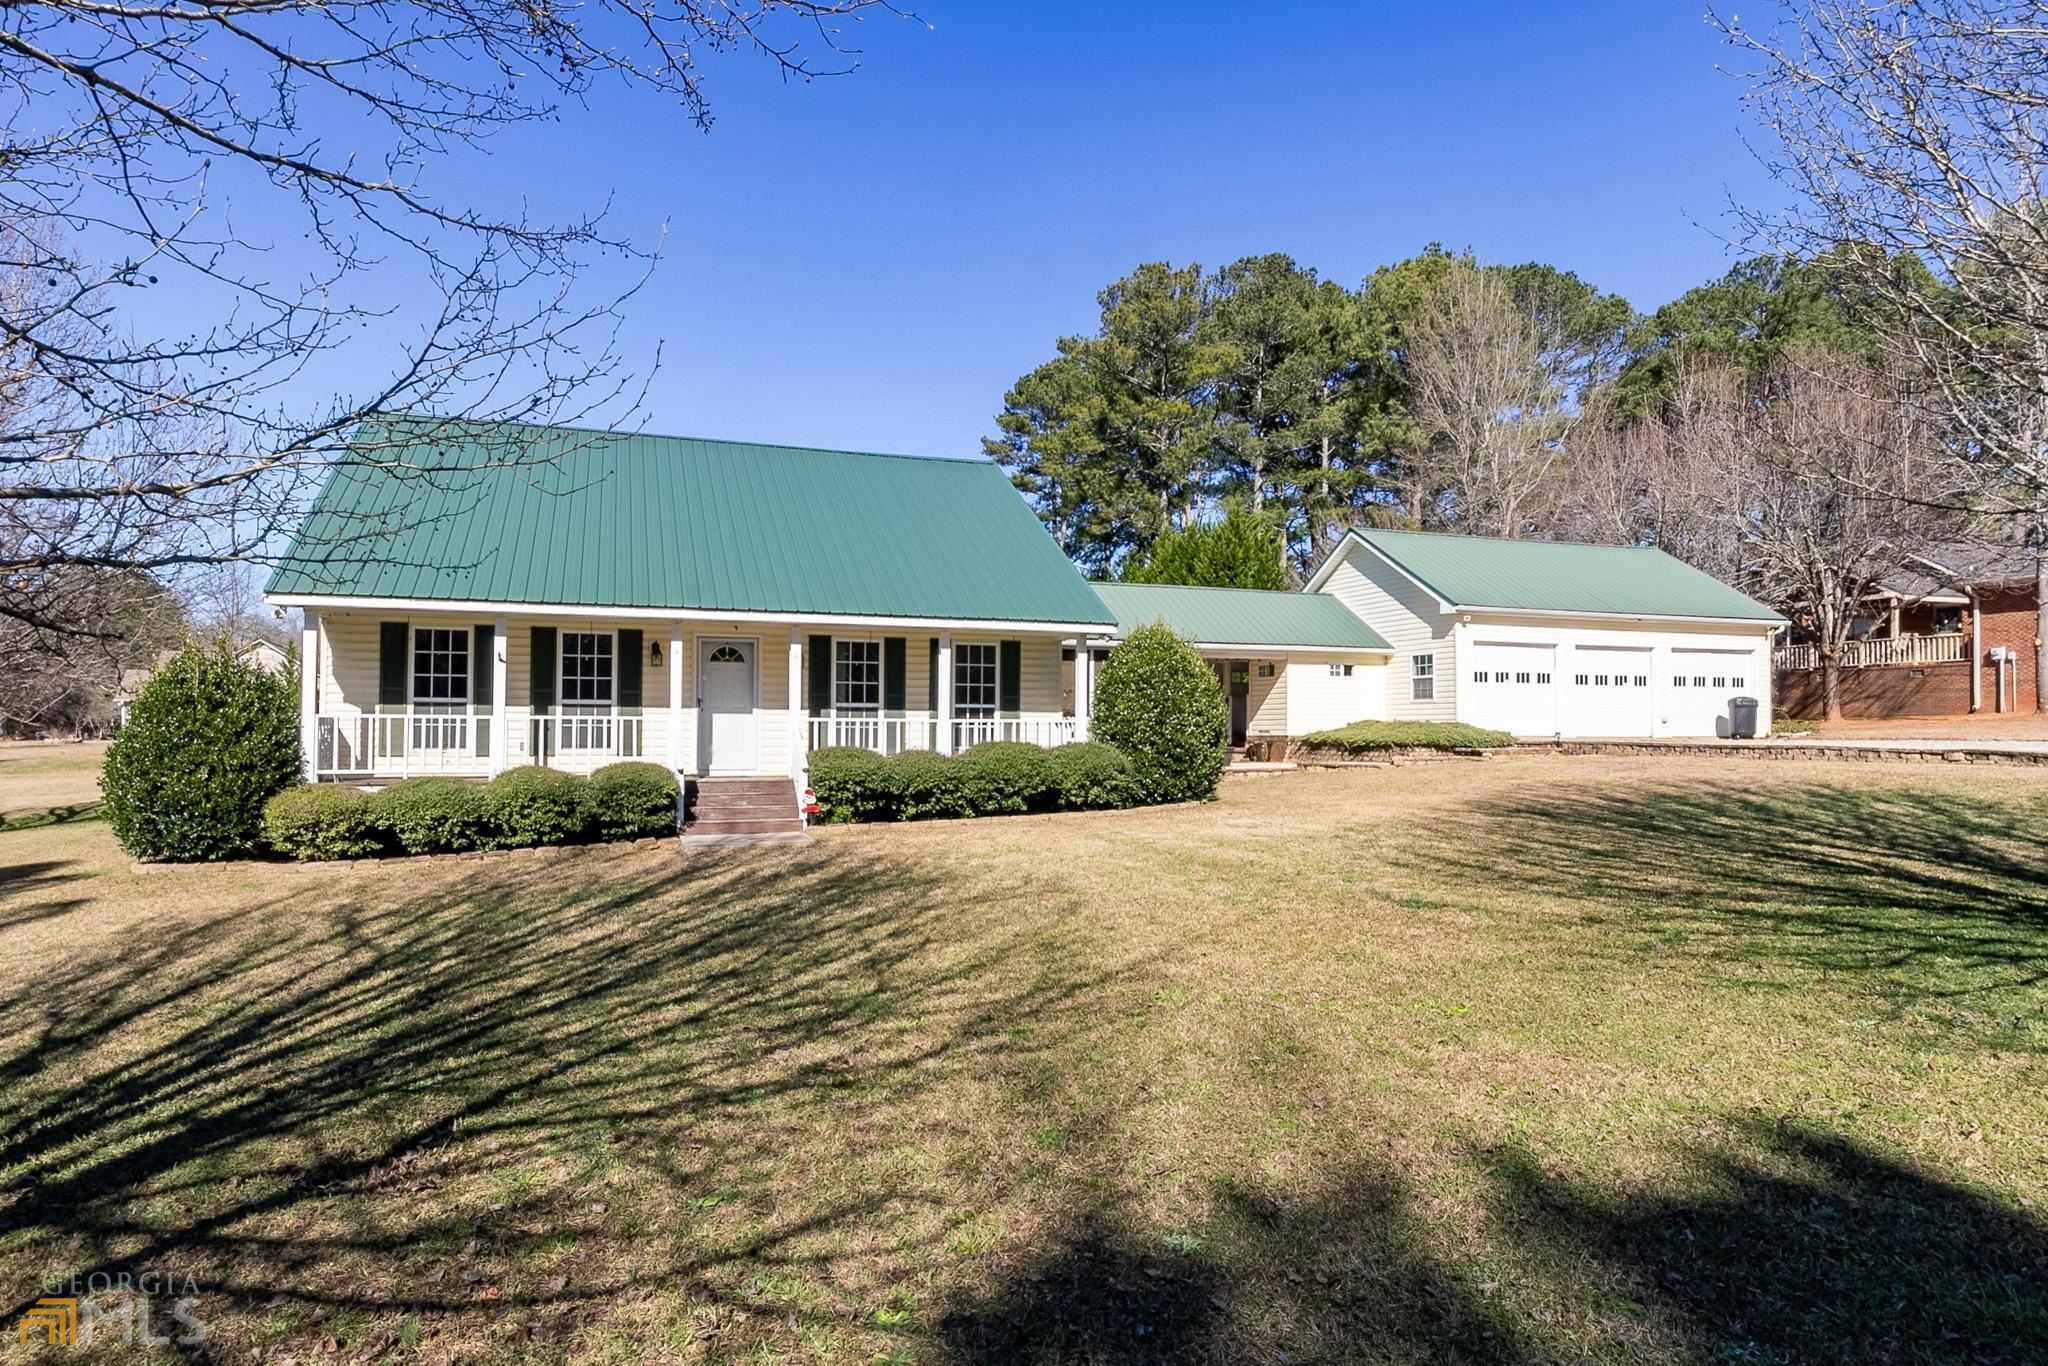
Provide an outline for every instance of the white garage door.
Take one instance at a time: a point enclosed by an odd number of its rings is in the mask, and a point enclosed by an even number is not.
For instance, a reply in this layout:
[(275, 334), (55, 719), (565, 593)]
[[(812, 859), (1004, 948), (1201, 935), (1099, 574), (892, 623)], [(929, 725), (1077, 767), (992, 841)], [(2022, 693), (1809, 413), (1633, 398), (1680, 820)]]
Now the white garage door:
[(1753, 650), (1673, 649), (1670, 653), (1671, 674), (1667, 696), (1667, 712), (1670, 735), (1726, 738), (1730, 733), (1729, 703), (1736, 696), (1762, 697), (1758, 654)]
[(1570, 722), (1569, 734), (1582, 737), (1621, 738), (1646, 737), (1655, 734), (1656, 707), (1651, 650), (1645, 647), (1578, 646), (1574, 647), (1567, 691)]
[(1554, 679), (1556, 645), (1477, 640), (1465, 651), (1466, 667), (1460, 690), (1460, 716), (1470, 724), (1505, 731), (1518, 736), (1549, 736), (1558, 733), (1558, 690)]

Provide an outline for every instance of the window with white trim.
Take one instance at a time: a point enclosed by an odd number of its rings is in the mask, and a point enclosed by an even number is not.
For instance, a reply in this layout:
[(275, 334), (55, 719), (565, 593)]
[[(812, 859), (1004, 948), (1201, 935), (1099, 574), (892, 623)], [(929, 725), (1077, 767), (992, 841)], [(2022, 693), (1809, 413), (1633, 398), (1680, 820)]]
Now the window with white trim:
[(1256, 667), (1257, 677), (1267, 679), (1275, 677), (1276, 671), (1274, 663), (1270, 661), (1259, 661)]
[(559, 678), (559, 699), (566, 706), (608, 707), (614, 701), (614, 640), (611, 632), (563, 631), (560, 638), (561, 664)]
[(1411, 701), (1425, 701), (1434, 699), (1435, 659), (1433, 654), (1419, 654), (1411, 656)]
[(879, 713), (881, 698), (881, 641), (834, 639), (833, 709), (839, 715), (875, 715)]
[(989, 719), (996, 717), (998, 697), (998, 646), (991, 642), (959, 642), (955, 644), (953, 698), (954, 716), (964, 719)]
[(1349, 677), (1353, 675), (1353, 665), (1349, 663), (1343, 663), (1331, 662), (1328, 667), (1330, 677)]
[(470, 631), (463, 627), (418, 627), (413, 629), (412, 700), (423, 703), (466, 703), (469, 699)]

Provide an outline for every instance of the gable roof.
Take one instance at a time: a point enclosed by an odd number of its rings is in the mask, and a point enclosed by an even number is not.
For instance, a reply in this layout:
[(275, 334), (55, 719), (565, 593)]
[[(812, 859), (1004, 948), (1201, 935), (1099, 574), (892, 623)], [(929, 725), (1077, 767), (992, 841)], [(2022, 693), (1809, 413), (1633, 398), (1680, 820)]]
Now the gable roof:
[(1162, 621), (1177, 634), (1197, 644), (1349, 650), (1391, 650), (1389, 643), (1335, 598), (1322, 594), (1150, 584), (1100, 583), (1093, 588), (1116, 618), (1122, 634), (1154, 621)]
[(335, 596), (527, 604), (1109, 625), (1113, 619), (996, 465), (983, 459), (909, 457), (583, 429), (399, 417), (363, 424), (265, 589), (277, 598)]
[(1658, 549), (1357, 528), (1349, 533), (1452, 607), (1536, 612), (1772, 622), (1785, 620), (1779, 613)]
[(2023, 582), (2031, 587), (2035, 578), (2034, 552), (2024, 545), (2013, 542), (1984, 543), (1959, 540), (1933, 543), (1906, 557), (1907, 563), (1882, 581), (1885, 589), (1910, 599), (1946, 598), (1951, 601), (1967, 601), (1966, 591), (1975, 587)]

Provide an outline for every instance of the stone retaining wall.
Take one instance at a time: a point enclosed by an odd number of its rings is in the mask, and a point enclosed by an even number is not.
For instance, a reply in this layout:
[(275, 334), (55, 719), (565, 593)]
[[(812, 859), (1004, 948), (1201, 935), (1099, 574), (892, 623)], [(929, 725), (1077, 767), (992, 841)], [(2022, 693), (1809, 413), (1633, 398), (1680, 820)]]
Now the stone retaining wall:
[(1508, 753), (1600, 754), (1626, 754), (1652, 756), (1705, 756), (1806, 761), (1828, 760), (1852, 762), (1967, 763), (2026, 766), (2048, 764), (2048, 753), (1983, 749), (1929, 748), (1886, 748), (1831, 745), (1824, 742), (1689, 743), (1679, 742), (1606, 742), (1564, 741), (1551, 743), (1515, 745)]

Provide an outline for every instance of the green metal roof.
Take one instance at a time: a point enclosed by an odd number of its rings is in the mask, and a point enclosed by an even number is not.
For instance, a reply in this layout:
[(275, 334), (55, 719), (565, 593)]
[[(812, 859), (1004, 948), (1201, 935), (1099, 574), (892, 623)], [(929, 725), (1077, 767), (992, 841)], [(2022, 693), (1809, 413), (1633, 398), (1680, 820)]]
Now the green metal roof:
[(1333, 596), (1322, 594), (1145, 584), (1099, 583), (1094, 589), (1116, 618), (1121, 633), (1160, 620), (1181, 637), (1200, 644), (1313, 649), (1390, 650), (1388, 643)]
[(1776, 622), (1784, 620), (1778, 613), (1710, 576), (1654, 548), (1518, 540), (1379, 529), (1354, 529), (1352, 534), (1381, 553), (1445, 601), (1457, 607)]
[(592, 430), (400, 417), (363, 424), (266, 587), (273, 594), (1098, 624), (1113, 620), (996, 465), (985, 460), (895, 456)]

